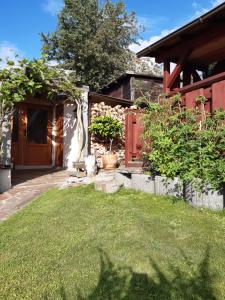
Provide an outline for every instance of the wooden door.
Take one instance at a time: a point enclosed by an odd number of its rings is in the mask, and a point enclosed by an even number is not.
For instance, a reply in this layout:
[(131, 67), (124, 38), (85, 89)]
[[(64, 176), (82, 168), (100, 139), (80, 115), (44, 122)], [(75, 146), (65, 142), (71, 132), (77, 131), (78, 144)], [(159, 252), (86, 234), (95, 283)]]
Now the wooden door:
[(141, 120), (141, 114), (139, 111), (130, 109), (128, 110), (127, 111), (126, 117), (125, 132), (125, 166), (128, 167), (139, 167), (143, 165), (142, 160), (142, 156), (141, 152), (143, 147), (143, 142), (141, 138), (141, 136), (143, 132), (143, 126)]
[(51, 167), (52, 163), (52, 107), (48, 106), (44, 106), (33, 104), (24, 103), (19, 106), (14, 115), (13, 121), (12, 140), (12, 154), (13, 160), (15, 165), (20, 166), (30, 166), (28, 167), (37, 166), (47, 166)]

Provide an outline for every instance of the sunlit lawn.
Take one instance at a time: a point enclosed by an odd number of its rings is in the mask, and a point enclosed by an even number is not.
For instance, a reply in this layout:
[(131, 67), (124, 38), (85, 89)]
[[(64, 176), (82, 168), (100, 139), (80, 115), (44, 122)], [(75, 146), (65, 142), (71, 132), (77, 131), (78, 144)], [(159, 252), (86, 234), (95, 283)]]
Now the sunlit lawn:
[(51, 190), (45, 194), (14, 216), (0, 225), (0, 299), (125, 299), (225, 299), (225, 214), (220, 214), (197, 210), (187, 206), (183, 201), (174, 203), (172, 199), (165, 197), (158, 197), (132, 191), (121, 190), (118, 194), (107, 195), (94, 191), (92, 186), (63, 190)]

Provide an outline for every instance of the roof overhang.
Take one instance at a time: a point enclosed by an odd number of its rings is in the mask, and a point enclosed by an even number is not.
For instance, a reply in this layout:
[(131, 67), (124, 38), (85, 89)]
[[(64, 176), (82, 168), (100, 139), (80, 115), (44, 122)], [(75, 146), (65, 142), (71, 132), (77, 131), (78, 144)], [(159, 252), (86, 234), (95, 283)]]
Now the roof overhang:
[[(208, 43), (210, 43), (210, 39), (212, 40), (208, 47), (211, 47), (211, 54), (215, 53), (218, 55), (218, 59), (225, 59), (225, 3), (223, 3), (198, 18), (175, 31), (153, 44), (136, 54), (139, 57), (155, 57), (157, 62), (161, 63), (166, 57), (171, 61), (176, 63), (180, 52), (184, 49), (189, 45), (196, 48), (204, 47)], [(199, 54), (201, 52), (193, 54), (192, 61), (200, 65), (211, 60), (206, 57), (204, 61), (198, 58), (204, 56), (204, 51), (202, 48), (203, 56)], [(221, 48), (220, 51), (216, 48), (219, 44)]]
[(133, 103), (129, 100), (113, 97), (97, 93), (91, 92), (89, 94), (89, 101), (94, 102), (105, 102), (106, 104), (110, 104), (116, 106), (116, 105), (120, 105), (129, 107), (133, 105)]
[(114, 86), (116, 86), (120, 84), (125, 80), (130, 78), (132, 77), (136, 78), (140, 78), (144, 80), (150, 80), (163, 81), (163, 77), (159, 75), (153, 75), (145, 73), (135, 72), (131, 71), (127, 71), (113, 81), (109, 82), (105, 87), (103, 87), (101, 91), (104, 93), (104, 91), (106, 91), (110, 88)]

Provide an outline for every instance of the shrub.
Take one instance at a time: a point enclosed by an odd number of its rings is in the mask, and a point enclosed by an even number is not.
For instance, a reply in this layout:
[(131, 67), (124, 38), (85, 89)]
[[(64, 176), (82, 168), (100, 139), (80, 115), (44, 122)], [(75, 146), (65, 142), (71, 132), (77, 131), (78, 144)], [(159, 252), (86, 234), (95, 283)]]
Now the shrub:
[(152, 169), (169, 178), (179, 177), (186, 182), (192, 182), (196, 186), (202, 188), (208, 184), (215, 189), (219, 188), (225, 181), (225, 128), (224, 124), (225, 116), (225, 112), (221, 110), (216, 111), (212, 114), (207, 114), (204, 109), (204, 99), (196, 99), (197, 108), (190, 110), (180, 106), (181, 97), (178, 95), (172, 99), (168, 100), (164, 99), (161, 104), (151, 103), (147, 108), (143, 119), (144, 123), (144, 129), (143, 138), (145, 146), (144, 149), (144, 154), (149, 161)]
[(89, 128), (90, 132), (96, 136), (96, 137), (101, 139), (105, 142), (109, 142), (109, 149), (110, 153), (112, 151), (112, 147), (113, 141), (116, 138), (121, 138), (123, 129), (121, 122), (115, 119), (110, 116), (100, 116), (93, 119), (92, 123)]

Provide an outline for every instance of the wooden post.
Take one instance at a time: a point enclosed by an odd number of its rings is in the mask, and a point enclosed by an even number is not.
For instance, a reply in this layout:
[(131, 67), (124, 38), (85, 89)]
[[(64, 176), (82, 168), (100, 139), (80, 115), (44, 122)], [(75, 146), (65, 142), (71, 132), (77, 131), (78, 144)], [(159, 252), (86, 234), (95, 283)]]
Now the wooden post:
[(185, 69), (184, 67), (183, 74), (183, 86), (185, 86), (191, 84), (191, 71), (187, 66)]
[(168, 87), (168, 84), (170, 76), (170, 62), (168, 61), (164, 61), (164, 70), (163, 85), (163, 92), (167, 94), (168, 92), (169, 94), (170, 90)]

